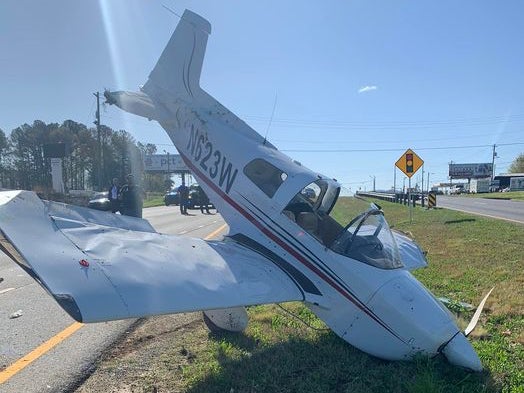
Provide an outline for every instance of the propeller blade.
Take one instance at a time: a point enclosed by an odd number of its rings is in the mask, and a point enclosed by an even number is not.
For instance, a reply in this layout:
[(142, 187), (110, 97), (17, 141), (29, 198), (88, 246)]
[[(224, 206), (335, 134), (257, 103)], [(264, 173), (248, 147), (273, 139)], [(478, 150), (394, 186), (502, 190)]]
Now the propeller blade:
[(482, 311), (486, 301), (490, 295), (494, 288), (495, 287), (493, 287), (482, 300), (476, 310), (470, 322), (466, 328), (464, 332), (465, 336), (468, 336), (474, 329), (477, 324)]

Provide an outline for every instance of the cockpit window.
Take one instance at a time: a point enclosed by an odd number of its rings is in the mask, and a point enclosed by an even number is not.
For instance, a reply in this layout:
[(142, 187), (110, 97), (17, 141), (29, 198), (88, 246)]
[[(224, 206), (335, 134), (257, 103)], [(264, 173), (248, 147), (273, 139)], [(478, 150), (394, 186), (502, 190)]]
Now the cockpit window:
[(386, 269), (392, 269), (399, 268), (403, 266), (400, 259), (399, 251), (388, 224), (384, 217), (383, 213), (376, 205), (372, 204), (369, 209), (361, 213), (351, 220), (334, 240), (330, 248), (334, 251), (338, 253), (379, 268)]
[(244, 167), (244, 174), (262, 191), (269, 197), (273, 197), (275, 193), (280, 186), (287, 178), (287, 174), (268, 162), (262, 159), (255, 159)]
[[(402, 267), (399, 252), (392, 233), (382, 211), (378, 206), (355, 197), (339, 197), (340, 186), (333, 182), (322, 180), (318, 180), (303, 189), (291, 200), (282, 213), (312, 236), (316, 240), (326, 247), (337, 253), (361, 262), (383, 269), (394, 269)], [(341, 224), (347, 222), (348, 217), (353, 217), (347, 225)]]
[(316, 183), (312, 183), (306, 187), (299, 192), (312, 204), (314, 205), (317, 201), (319, 197), (321, 192), (321, 188)]

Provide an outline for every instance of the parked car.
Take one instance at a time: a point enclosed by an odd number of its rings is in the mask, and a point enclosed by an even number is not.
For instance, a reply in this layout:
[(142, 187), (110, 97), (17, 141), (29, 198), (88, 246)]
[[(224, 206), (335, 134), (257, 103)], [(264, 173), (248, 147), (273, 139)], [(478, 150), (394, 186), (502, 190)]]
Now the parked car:
[(178, 191), (174, 190), (172, 190), (170, 191), (164, 195), (164, 202), (166, 206), (173, 205), (178, 205), (180, 204), (180, 200), (179, 196)]
[(105, 211), (110, 211), (111, 209), (110, 199), (108, 198), (109, 194), (106, 190), (106, 192), (101, 192), (95, 193), (93, 197), (88, 203), (88, 207), (91, 208), (98, 210)]
[[(205, 194), (202, 188), (198, 185), (193, 184), (189, 187), (188, 206), (189, 209), (195, 209), (200, 207), (201, 201), (201, 195)], [(208, 206), (211, 208), (214, 208), (210, 201)]]

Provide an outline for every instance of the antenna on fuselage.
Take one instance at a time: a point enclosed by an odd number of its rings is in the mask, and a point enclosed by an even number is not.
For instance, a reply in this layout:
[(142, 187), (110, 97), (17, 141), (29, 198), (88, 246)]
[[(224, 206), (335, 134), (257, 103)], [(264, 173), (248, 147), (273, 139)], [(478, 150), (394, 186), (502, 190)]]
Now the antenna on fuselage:
[(271, 126), (275, 111), (277, 102), (277, 94), (275, 94), (274, 104), (273, 107), (271, 116), (265, 133), (263, 144), (264, 146), (266, 143), (268, 134), (270, 127)]

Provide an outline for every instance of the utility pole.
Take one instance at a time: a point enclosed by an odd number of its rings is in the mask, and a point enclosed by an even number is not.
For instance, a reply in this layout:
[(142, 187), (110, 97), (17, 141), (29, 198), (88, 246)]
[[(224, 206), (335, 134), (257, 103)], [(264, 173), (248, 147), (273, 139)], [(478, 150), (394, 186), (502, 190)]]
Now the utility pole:
[[(492, 168), (491, 183), (493, 183), (494, 179), (495, 168), (494, 165), (495, 158), (497, 157), (496, 148), (496, 144), (493, 144), (492, 159)], [(491, 190), (491, 185), (490, 188)]]
[(98, 186), (98, 190), (101, 191), (102, 189), (102, 153), (101, 138), (100, 115), (100, 99), (99, 101), (100, 96), (99, 92), (93, 93), (96, 98), (97, 102), (96, 119), (94, 122), (97, 128), (97, 141), (98, 145), (97, 158), (97, 166)]
[(421, 183), (421, 192), (423, 196), (424, 193), (424, 165), (422, 165)]
[(393, 191), (396, 195), (396, 165), (393, 166), (394, 170), (394, 178), (393, 187)]

